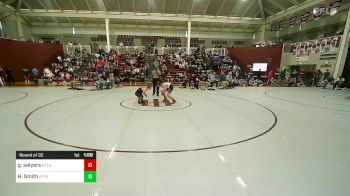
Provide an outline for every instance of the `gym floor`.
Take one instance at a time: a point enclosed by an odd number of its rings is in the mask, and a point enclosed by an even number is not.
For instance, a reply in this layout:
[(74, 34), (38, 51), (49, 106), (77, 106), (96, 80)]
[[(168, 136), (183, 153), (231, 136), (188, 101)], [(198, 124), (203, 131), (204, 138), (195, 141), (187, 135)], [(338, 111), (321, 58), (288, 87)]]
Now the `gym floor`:
[[(60, 87), (18, 87), (16, 88), (0, 88), (0, 157), (2, 177), (0, 179), (1, 195), (11, 196), (32, 195), (40, 196), (83, 195), (92, 196), (115, 195), (150, 195), (154, 196), (173, 195), (186, 195), (217, 196), (221, 195), (280, 196), (293, 196), (328, 195), (346, 196), (350, 195), (350, 141), (350, 90), (337, 91), (314, 88), (262, 88), (245, 87), (228, 90), (207, 91), (175, 88), (173, 94), (177, 102), (170, 106), (164, 104), (154, 105), (154, 100), (158, 99), (161, 104), (163, 98), (150, 95), (148, 105), (140, 106), (134, 94), (136, 87), (128, 87), (99, 91), (82, 90), (78, 91)], [(15, 184), (15, 150), (97, 150), (97, 183), (87, 184)]]

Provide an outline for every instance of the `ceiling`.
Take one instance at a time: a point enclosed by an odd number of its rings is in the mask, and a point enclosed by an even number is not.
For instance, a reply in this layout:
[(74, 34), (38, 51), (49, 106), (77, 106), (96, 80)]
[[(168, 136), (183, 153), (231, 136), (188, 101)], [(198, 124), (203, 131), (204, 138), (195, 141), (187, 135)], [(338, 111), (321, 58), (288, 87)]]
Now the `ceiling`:
[[(189, 16), (223, 18), (227, 19), (236, 18), (264, 19), (274, 15), (279, 12), (287, 10), (292, 7), (296, 7), (306, 1), (304, 0), (0, 0), (3, 6), (6, 6), (22, 12), (32, 12), (30, 13), (44, 12), (49, 13), (54, 11), (64, 13), (68, 11), (77, 12), (82, 12), (84, 11), (92, 13), (99, 12), (105, 12), (123, 14), (157, 14), (161, 16), (167, 15), (184, 16)], [(45, 15), (23, 15), (26, 21), (34, 25), (44, 25), (65, 24), (70, 25), (85, 24), (105, 24), (104, 18), (84, 17), (77, 17), (70, 15), (64, 17), (60, 17)], [(149, 26), (177, 26), (186, 28), (187, 24), (186, 21), (159, 20), (145, 19), (141, 18), (136, 19), (122, 18), (112, 18), (110, 21), (111, 25), (116, 25), (120, 24), (124, 25)], [(201, 28), (202, 27), (211, 29), (214, 28), (232, 28), (255, 29), (257, 24), (241, 22), (237, 24), (224, 21), (224, 22), (195, 21), (191, 23), (193, 27)], [(0, 10), (0, 19), (7, 13)]]

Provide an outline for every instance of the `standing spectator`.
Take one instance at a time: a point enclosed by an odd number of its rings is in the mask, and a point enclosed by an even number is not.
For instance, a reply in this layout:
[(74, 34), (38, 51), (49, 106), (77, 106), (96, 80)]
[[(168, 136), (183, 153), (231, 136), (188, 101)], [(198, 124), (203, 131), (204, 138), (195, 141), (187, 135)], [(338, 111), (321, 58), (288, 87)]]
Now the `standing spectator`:
[(22, 70), (25, 82), (26, 85), (29, 85), (30, 83), (29, 76), (29, 72), (28, 68), (24, 67)]
[(9, 67), (6, 69), (7, 81), (10, 86), (12, 82), (13, 85), (15, 85), (15, 83), (13, 75), (13, 70)]
[(102, 76), (104, 71), (103, 67), (101, 66), (97, 68), (97, 70), (98, 76)]
[(298, 73), (299, 73), (297, 69), (294, 69), (291, 73), (291, 79), (292, 77), (295, 81), (294, 84), (295, 86), (298, 82)]
[(299, 72), (298, 77), (299, 77), (299, 81), (300, 85), (304, 85), (305, 81), (304, 82), (305, 74), (305, 73), (303, 69)]
[(245, 72), (245, 78), (248, 85), (248, 81), (253, 77), (254, 73), (253, 72), (253, 68), (251, 68), (250, 65), (247, 65), (247, 67), (250, 67), (249, 70), (246, 74)]
[(6, 74), (4, 70), (0, 65), (0, 75), (1, 85), (4, 86), (5, 84), (5, 82)]
[(330, 74), (329, 69), (325, 69), (327, 70), (323, 73), (324, 86), (322, 87), (325, 89), (327, 85), (330, 81)]
[(285, 79), (287, 70), (285, 69), (284, 69), (280, 72), (279, 79), (279, 84), (283, 84)]
[(322, 71), (321, 73), (320, 69), (317, 69), (315, 74), (314, 75), (313, 80), (313, 84), (312, 85), (317, 87), (317, 85), (322, 75)]
[(33, 78), (34, 78), (34, 82), (37, 83), (38, 79), (39, 71), (35, 66), (32, 70)]
[(1, 77), (0, 78), (0, 84), (3, 88), (4, 86), (4, 84)]
[(268, 78), (267, 85), (272, 84), (273, 84), (274, 76), (274, 71), (272, 70), (270, 70), (268, 74)]
[(275, 74), (274, 78), (275, 80), (279, 80), (280, 78), (280, 72), (281, 72), (279, 68), (278, 67), (275, 71), (274, 76)]
[(257, 79), (259, 79), (260, 81), (261, 77), (261, 67), (257, 73), (256, 72)]
[(286, 72), (285, 77), (285, 84), (288, 84), (290, 80), (291, 76), (291, 71), (289, 68)]

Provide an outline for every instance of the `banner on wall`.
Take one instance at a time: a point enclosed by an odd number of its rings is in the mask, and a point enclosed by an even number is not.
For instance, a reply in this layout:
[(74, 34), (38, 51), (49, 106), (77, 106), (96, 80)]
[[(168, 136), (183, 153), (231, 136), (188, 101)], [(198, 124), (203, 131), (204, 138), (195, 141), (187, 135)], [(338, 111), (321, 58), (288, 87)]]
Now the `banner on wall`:
[(303, 12), (300, 16), (300, 20), (301, 24), (305, 24), (309, 19), (311, 15), (311, 12), (310, 11), (307, 11)]
[(285, 28), (286, 24), (286, 20), (287, 19), (283, 18), (279, 21), (279, 30), (281, 30)]
[(295, 54), (297, 56), (305, 56), (314, 53), (329, 53), (327, 52), (335, 53), (338, 51), (341, 43), (342, 36), (334, 36), (332, 37), (322, 38), (317, 40), (313, 40), (305, 41), (297, 43), (293, 43), (286, 46), (284, 47), (289, 47), (289, 48), (288, 52), (291, 53)]
[[(305, 24), (312, 16), (314, 20), (317, 20), (321, 18), (326, 13), (332, 16), (336, 14), (339, 10), (343, 2), (343, 0), (329, 0), (329, 4), (323, 3), (314, 8), (311, 12), (310, 10), (305, 11), (299, 15), (294, 15), (290, 16), (289, 21), (288, 19), (289, 27), (292, 27), (296, 25), (299, 17), (301, 24)], [(283, 29), (286, 25), (287, 21), (284, 17), (282, 20), (271, 23), (271, 31), (277, 31)]]
[(331, 0), (329, 5), (328, 7), (328, 11), (329, 15), (333, 16), (334, 15), (338, 12), (342, 4), (342, 0)]
[(289, 22), (289, 26), (292, 27), (296, 25), (298, 19), (298, 15), (294, 15), (290, 17)]
[(320, 6), (314, 8), (313, 11), (313, 16), (314, 20), (316, 20), (320, 19), (320, 18), (326, 11), (326, 5), (324, 4), (323, 4), (319, 5)]

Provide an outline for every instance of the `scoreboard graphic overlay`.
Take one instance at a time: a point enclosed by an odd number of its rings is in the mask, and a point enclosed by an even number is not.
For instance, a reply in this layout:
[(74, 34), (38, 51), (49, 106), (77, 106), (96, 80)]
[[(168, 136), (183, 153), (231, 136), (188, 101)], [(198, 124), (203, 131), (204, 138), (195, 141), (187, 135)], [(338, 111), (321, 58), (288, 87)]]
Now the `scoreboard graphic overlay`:
[(16, 182), (19, 183), (96, 183), (96, 151), (16, 151)]

